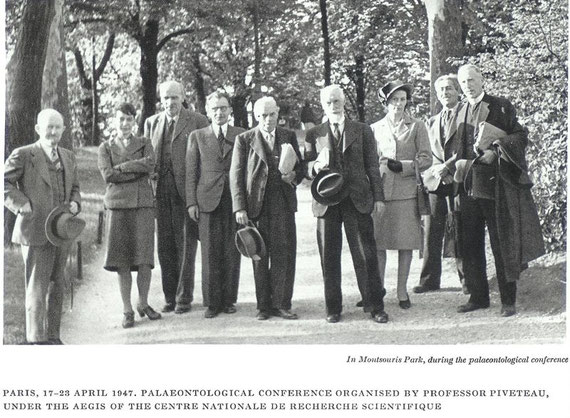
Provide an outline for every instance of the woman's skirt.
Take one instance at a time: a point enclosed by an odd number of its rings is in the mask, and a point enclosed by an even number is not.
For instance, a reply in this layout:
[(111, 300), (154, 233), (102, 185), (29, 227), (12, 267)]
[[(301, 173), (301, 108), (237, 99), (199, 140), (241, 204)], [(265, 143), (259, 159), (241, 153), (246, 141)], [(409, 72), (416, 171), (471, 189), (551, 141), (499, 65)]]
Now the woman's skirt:
[(120, 268), (134, 271), (138, 271), (138, 266), (146, 264), (154, 268), (154, 239), (155, 221), (154, 217), (155, 211), (153, 208), (134, 208), (130, 209), (107, 209), (106, 230), (107, 244), (104, 268), (110, 271), (116, 271)]
[(417, 201), (415, 197), (411, 199), (387, 201), (382, 216), (373, 215), (374, 225), (374, 232), (377, 248), (383, 250), (410, 250), (419, 249), (422, 244), (421, 235), (421, 222), (417, 206)]

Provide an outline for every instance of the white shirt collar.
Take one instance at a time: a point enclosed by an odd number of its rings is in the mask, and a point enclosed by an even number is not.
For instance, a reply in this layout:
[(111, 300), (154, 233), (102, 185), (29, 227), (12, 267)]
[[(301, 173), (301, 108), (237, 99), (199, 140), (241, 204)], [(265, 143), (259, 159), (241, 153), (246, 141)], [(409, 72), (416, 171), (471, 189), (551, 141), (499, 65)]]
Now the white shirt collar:
[(345, 122), (345, 118), (344, 113), (339, 119), (335, 118), (329, 119), (329, 122), (331, 126), (331, 129), (333, 129), (333, 124), (336, 123), (339, 125), (339, 130), (342, 132), (344, 129)]
[(40, 145), (46, 155), (51, 158), (51, 154), (53, 149), (55, 149), (57, 152), (58, 147), (57, 145), (54, 147), (50, 147), (50, 146), (45, 144), (44, 142), (40, 140)]
[(483, 90), (482, 93), (477, 97), (473, 100), (471, 100), (467, 99), (469, 103), (471, 106), (475, 106), (481, 102), (485, 94), (485, 93)]
[(228, 124), (227, 123), (223, 125), (220, 126), (212, 122), (212, 129), (216, 137), (219, 135), (220, 128), (221, 128), (223, 133), (224, 137), (227, 137)]
[(274, 139), (275, 137), (275, 128), (273, 131), (269, 132), (265, 131), (260, 125), (259, 129), (263, 136), (266, 137), (268, 136), (266, 135), (271, 135)]

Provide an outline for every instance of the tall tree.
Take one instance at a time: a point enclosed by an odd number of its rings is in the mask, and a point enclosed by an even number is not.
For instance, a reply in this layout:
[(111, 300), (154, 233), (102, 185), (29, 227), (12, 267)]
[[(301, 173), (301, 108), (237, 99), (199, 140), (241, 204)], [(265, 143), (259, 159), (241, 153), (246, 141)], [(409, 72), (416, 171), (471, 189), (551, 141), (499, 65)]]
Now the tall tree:
[(453, 61), (458, 59), (463, 56), (464, 52), (463, 19), (457, 0), (425, 0), (428, 19), (428, 41), (430, 57), (430, 110), (432, 115), (438, 112), (438, 102), (434, 84), (436, 79), (441, 75), (456, 72), (457, 68)]
[(323, 40), (323, 50), (324, 72), (324, 76), (325, 86), (330, 85), (331, 83), (331, 63), (330, 42), (328, 22), (327, 5), (327, 0), (319, 0), (320, 9), (321, 15), (321, 28)]
[(70, 117), (68, 92), (67, 73), (65, 55), (65, 46), (63, 18), (63, 14), (64, 0), (55, 0), (55, 12), (51, 25), (42, 82), (42, 97), (41, 104), (42, 108), (54, 108), (62, 114), (66, 125), (66, 129), (63, 134), (60, 145), (71, 150), (73, 144), (70, 127), (71, 121)]

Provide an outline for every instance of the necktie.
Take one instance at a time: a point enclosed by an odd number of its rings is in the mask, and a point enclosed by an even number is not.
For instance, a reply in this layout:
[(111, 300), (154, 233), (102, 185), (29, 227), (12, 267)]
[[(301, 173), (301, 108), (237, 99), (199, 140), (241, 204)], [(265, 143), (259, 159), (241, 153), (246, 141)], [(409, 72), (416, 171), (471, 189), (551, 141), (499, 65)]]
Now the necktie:
[(336, 140), (337, 144), (339, 144), (341, 140), (341, 136), (338, 123), (333, 123), (333, 128), (334, 126), (333, 133), (333, 134)]
[(267, 142), (271, 150), (273, 151), (274, 147), (274, 139), (272, 134), (270, 133), (268, 133), (267, 136)]
[(225, 139), (222, 128), (220, 127), (219, 133), (217, 138), (219, 143), (220, 150), (223, 152), (223, 147)]
[(51, 149), (50, 155), (50, 159), (55, 166), (57, 170), (60, 170), (61, 169), (61, 165), (56, 146)]
[(449, 124), (451, 116), (451, 110), (447, 109), (446, 109), (442, 111), (441, 123), (443, 130), (444, 138), (448, 138), (449, 128)]
[(169, 121), (166, 138), (167, 143), (171, 143), (173, 139), (174, 129), (175, 124), (175, 120), (173, 118)]

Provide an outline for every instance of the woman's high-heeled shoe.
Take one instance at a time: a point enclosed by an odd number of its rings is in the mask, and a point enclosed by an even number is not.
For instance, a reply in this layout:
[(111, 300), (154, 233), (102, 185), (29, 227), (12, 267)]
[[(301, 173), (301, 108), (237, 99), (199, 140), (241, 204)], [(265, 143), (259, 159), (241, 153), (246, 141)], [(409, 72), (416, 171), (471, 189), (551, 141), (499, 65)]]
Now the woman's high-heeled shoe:
[(125, 312), (123, 318), (122, 323), (122, 327), (125, 328), (129, 328), (134, 327), (134, 322), (135, 324), (134, 317), (134, 312), (130, 311), (132, 312)]
[(147, 305), (146, 307), (137, 307), (137, 310), (140, 316), (143, 317), (146, 315), (149, 319), (150, 320), (157, 320), (162, 318), (161, 314), (157, 312), (151, 307)]

